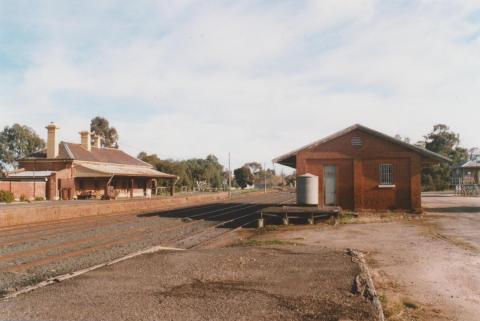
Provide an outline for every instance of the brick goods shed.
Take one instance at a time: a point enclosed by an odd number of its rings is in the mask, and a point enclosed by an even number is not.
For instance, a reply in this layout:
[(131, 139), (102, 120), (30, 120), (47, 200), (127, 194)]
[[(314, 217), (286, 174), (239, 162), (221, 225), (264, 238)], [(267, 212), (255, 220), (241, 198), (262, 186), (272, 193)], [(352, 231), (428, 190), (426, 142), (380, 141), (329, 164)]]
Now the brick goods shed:
[(178, 176), (159, 172), (150, 165), (118, 149), (102, 147), (98, 136), (92, 140), (90, 132), (86, 131), (81, 132), (81, 143), (57, 142), (57, 135), (58, 127), (52, 123), (47, 127), (48, 131), (47, 148), (18, 160), (20, 169), (11, 173), (7, 173), (7, 177), (0, 179), (0, 189), (10, 191), (14, 194), (17, 199), (21, 196), (31, 199), (39, 197), (51, 200), (60, 199), (107, 198), (150, 197), (155, 191), (158, 179), (170, 180), (172, 187)]
[(361, 125), (357, 124), (318, 141), (281, 156), (273, 160), (276, 163), (295, 168), (298, 176), (308, 173), (318, 176), (319, 180), (319, 206), (339, 206), (345, 209), (358, 211), (367, 210), (421, 210), (421, 169), (425, 165), (451, 161), (448, 158), (419, 147), (409, 144)]

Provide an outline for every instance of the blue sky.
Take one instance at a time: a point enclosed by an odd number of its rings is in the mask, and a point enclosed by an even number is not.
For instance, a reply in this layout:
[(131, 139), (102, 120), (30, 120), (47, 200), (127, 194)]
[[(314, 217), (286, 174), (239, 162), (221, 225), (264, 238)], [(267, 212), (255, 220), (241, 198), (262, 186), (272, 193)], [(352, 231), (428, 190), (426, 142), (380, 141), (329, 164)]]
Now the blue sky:
[(107, 117), (120, 133), (120, 147), (133, 154), (145, 150), (165, 158), (205, 157), (209, 153), (215, 153), (225, 165), (230, 150), (234, 167), (250, 161), (270, 162), (271, 158), (356, 123), (360, 123), (391, 135), (399, 134), (417, 141), (437, 123), (445, 123), (461, 135), (463, 146), (480, 146), (478, 127), (480, 117), (480, 1), (375, 1), (371, 0), (271, 1), (0, 1), (0, 127), (17, 122), (31, 126), (42, 136), (46, 135), (44, 126), (52, 120), (61, 127), (60, 135), (63, 140), (79, 141), (78, 132), (88, 127), (90, 119), (98, 115)]

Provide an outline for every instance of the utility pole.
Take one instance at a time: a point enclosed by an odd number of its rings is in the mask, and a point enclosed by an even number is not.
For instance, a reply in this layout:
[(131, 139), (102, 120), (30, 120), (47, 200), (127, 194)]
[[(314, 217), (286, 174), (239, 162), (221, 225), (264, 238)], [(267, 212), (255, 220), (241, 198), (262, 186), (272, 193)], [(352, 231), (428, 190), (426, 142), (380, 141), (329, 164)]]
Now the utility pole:
[(264, 162), (264, 193), (268, 192), (267, 191), (267, 178), (266, 169), (266, 165)]
[(230, 151), (228, 154), (228, 185), (229, 197), (231, 197), (231, 168)]

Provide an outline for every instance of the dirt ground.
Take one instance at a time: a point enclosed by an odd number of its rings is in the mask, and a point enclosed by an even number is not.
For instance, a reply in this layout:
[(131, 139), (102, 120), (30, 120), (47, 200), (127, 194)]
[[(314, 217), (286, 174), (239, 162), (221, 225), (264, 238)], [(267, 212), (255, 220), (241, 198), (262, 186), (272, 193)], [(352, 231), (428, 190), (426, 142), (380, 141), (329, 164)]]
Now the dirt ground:
[(288, 241), (294, 240), (311, 245), (319, 245), (338, 250), (348, 247), (354, 247), (366, 253), (371, 267), (376, 288), (380, 294), (388, 320), (434, 320), (479, 321), (480, 304), (480, 198), (455, 197), (450, 194), (425, 194), (422, 201), (427, 213), (421, 217), (417, 217), (389, 214), (382, 218), (374, 216), (357, 219), (345, 219), (341, 223), (360, 223), (358, 224), (340, 224), (336, 226), (321, 224), (312, 227), (300, 226), (289, 226), (258, 237), (259, 240), (273, 239)]
[(297, 246), (280, 242), (275, 245), (258, 244), (250, 242), (246, 245), (216, 249), (191, 250), (180, 252), (166, 252), (147, 255), (93, 272), (0, 303), (0, 319), (15, 320), (207, 320), (318, 320), (332, 321), (345, 320), (374, 321), (375, 312), (370, 302), (358, 295), (352, 294), (353, 279), (359, 272), (359, 268), (345, 252), (327, 249), (321, 246)]
[[(231, 247), (225, 242), (222, 249), (218, 244), (209, 244), (208, 248), (176, 252), (165, 252), (144, 256), (83, 275), (0, 303), (0, 319), (45, 320), (338, 320), (373, 320), (373, 308), (369, 302), (352, 293), (352, 281), (359, 269), (345, 253), (345, 248), (356, 248), (366, 254), (377, 290), (380, 294), (387, 320), (464, 321), (477, 321), (480, 310), (480, 205), (480, 198), (457, 197), (442, 193), (423, 195), (423, 204), (427, 212), (423, 215), (407, 215), (396, 213), (362, 215), (358, 218), (346, 216), (335, 226), (325, 223), (312, 226), (300, 225), (268, 228), (262, 232), (244, 231), (236, 235), (234, 239), (243, 238), (242, 245)], [(244, 239), (253, 233), (257, 234), (249, 240)]]

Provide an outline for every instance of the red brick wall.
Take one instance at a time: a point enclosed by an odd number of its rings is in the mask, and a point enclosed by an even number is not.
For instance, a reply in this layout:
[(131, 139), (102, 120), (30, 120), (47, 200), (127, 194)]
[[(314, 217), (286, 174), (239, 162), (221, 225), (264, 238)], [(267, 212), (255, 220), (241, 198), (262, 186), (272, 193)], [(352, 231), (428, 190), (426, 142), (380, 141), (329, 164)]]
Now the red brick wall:
[(56, 175), (55, 173), (51, 175), (47, 183), (46, 190), (46, 199), (49, 200), (54, 200), (56, 196)]
[(50, 199), (52, 200), (61, 198), (66, 196), (72, 198), (75, 193), (75, 188), (73, 176), (73, 172), (71, 167), (68, 167), (62, 170), (58, 170), (52, 177), (50, 181)]
[[(313, 148), (301, 151), (297, 155), (297, 175), (309, 173), (319, 176), (319, 201), (322, 206), (324, 202), (323, 179), (323, 165), (337, 165), (337, 204), (343, 208), (359, 210), (412, 209), (421, 209), (421, 200), (420, 196), (421, 190), (420, 173), (422, 160), (418, 154), (397, 144), (382, 139), (357, 129), (345, 135)], [(381, 163), (393, 164), (395, 188), (379, 188), (379, 167)], [(362, 141), (362, 147), (358, 148), (352, 146), (351, 141), (353, 137), (360, 137)]]
[[(363, 208), (370, 209), (410, 209), (410, 159), (368, 159), (363, 161), (363, 181), (362, 185), (363, 195)], [(395, 187), (393, 188), (379, 188), (379, 166), (384, 163), (393, 164), (394, 181)]]
[[(127, 198), (131, 197), (131, 184), (133, 179), (133, 197), (144, 197), (145, 187), (150, 190), (152, 185), (151, 178), (135, 177), (114, 177), (109, 184), (114, 187), (116, 198)], [(98, 198), (104, 195), (107, 182), (111, 179), (108, 177), (99, 177), (97, 178), (90, 177), (86, 178), (75, 178), (75, 187), (76, 195), (79, 196), (84, 191), (95, 191), (95, 193)], [(147, 196), (152, 194), (147, 191)]]
[(100, 197), (100, 196), (105, 194), (105, 188), (107, 183), (109, 179), (108, 177), (99, 177), (95, 178), (91, 177), (92, 178), (76, 178), (75, 181), (75, 192), (77, 197), (81, 195), (82, 192), (87, 191), (95, 191), (96, 195)]
[(36, 181), (35, 183), (32, 181), (0, 181), (0, 190), (8, 191), (12, 192), (18, 201), (23, 194), (27, 199), (33, 200), (36, 197), (41, 197), (45, 199), (46, 197), (46, 181)]
[(337, 180), (336, 184), (337, 194), (337, 202), (344, 208), (353, 209), (354, 206), (353, 201), (354, 186), (353, 185), (353, 163), (351, 159), (307, 159), (306, 162), (305, 173), (310, 173), (318, 176), (319, 182), (319, 202), (324, 205), (324, 201), (323, 167), (326, 165), (337, 165)]

